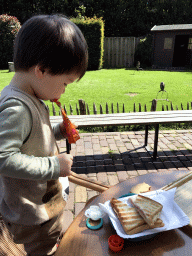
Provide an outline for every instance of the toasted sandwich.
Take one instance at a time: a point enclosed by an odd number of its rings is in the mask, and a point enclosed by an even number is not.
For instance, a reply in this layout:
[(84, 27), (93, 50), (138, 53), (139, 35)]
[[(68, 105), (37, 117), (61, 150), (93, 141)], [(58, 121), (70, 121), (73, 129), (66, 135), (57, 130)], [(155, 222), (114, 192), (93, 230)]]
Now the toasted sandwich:
[(147, 224), (151, 227), (155, 227), (154, 226), (161, 213), (163, 206), (159, 203), (147, 197), (141, 195), (137, 195), (137, 196), (135, 199), (129, 198), (129, 202), (135, 207), (138, 212), (143, 218)]

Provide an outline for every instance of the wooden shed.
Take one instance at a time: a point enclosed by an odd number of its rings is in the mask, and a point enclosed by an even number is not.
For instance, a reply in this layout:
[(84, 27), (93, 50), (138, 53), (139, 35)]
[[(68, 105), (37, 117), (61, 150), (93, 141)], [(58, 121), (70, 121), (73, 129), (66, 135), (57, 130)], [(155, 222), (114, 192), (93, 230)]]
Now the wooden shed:
[(160, 68), (183, 67), (192, 66), (192, 24), (180, 24), (176, 25), (162, 25), (154, 26), (151, 30), (153, 37), (153, 58), (152, 62), (154, 68)]

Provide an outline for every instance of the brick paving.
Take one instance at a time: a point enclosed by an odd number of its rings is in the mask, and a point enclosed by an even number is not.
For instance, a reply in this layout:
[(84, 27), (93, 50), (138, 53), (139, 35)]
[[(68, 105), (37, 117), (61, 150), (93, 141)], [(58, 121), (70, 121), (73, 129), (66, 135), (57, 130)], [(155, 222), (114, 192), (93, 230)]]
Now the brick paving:
[[(74, 157), (72, 171), (90, 179), (99, 181), (104, 184), (112, 186), (118, 183), (136, 176), (148, 174), (149, 173), (160, 172), (168, 170), (192, 170), (192, 130), (167, 130), (159, 132), (158, 153), (156, 160), (152, 158), (154, 138), (154, 131), (149, 131), (148, 146), (149, 152), (143, 147), (144, 141), (144, 131), (130, 132), (114, 132), (92, 133), (84, 133), (80, 134), (81, 139), (77, 141), (77, 143), (72, 145), (71, 153)], [(70, 183), (69, 198), (65, 208), (66, 226), (66, 230), (73, 220), (84, 207), (87, 201), (94, 196), (99, 194), (98, 192)], [(66, 151), (65, 139), (57, 143), (61, 151)]]

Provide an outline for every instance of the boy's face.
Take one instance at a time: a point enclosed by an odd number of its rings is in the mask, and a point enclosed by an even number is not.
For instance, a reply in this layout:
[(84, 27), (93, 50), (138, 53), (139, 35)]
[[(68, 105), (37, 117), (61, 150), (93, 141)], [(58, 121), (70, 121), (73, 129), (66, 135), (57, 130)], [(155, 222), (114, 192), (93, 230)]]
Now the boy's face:
[(59, 99), (61, 96), (65, 91), (66, 86), (71, 83), (72, 83), (80, 77), (78, 75), (73, 73), (69, 74), (55, 75), (50, 74), (46, 71), (45, 71), (40, 78), (41, 79), (38, 79), (39, 82), (37, 86), (35, 84), (34, 87), (34, 92), (37, 97), (43, 100), (48, 100)]

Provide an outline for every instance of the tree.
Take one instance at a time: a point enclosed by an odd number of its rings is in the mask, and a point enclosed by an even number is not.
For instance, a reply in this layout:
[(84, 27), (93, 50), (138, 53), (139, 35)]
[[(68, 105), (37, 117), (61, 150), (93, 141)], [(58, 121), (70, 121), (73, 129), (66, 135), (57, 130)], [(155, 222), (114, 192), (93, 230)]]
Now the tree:
[(93, 0), (84, 0), (84, 4), (86, 7), (86, 16), (91, 16), (95, 15), (98, 17), (103, 17), (105, 24), (105, 36), (137, 36), (142, 34), (144, 35), (149, 30), (149, 26), (150, 22), (148, 18), (147, 0), (102, 0), (97, 1)]
[(28, 18), (35, 14), (46, 14), (59, 13), (64, 14), (67, 16), (75, 16), (75, 10), (79, 5), (79, 0), (48, 0), (50, 1), (42, 0), (0, 0), (0, 13), (6, 13), (10, 15), (12, 15), (16, 17), (20, 20), (21, 23), (25, 22)]
[[(7, 13), (17, 17), (20, 21), (22, 23), (34, 14), (41, 14), (62, 13), (69, 17), (75, 17), (79, 14), (89, 17), (103, 17), (105, 24), (105, 36), (140, 36), (148, 34), (154, 25), (192, 23), (192, 0), (80, 0), (48, 0), (50, 1), (42, 0), (0, 0), (0, 13)], [(81, 11), (81, 7), (86, 8)]]
[(167, 0), (158, 2), (155, 6), (156, 25), (160, 25), (177, 24), (191, 24), (192, 22), (191, 11), (192, 13), (192, 2), (189, 0), (172, 0), (166, 1)]

